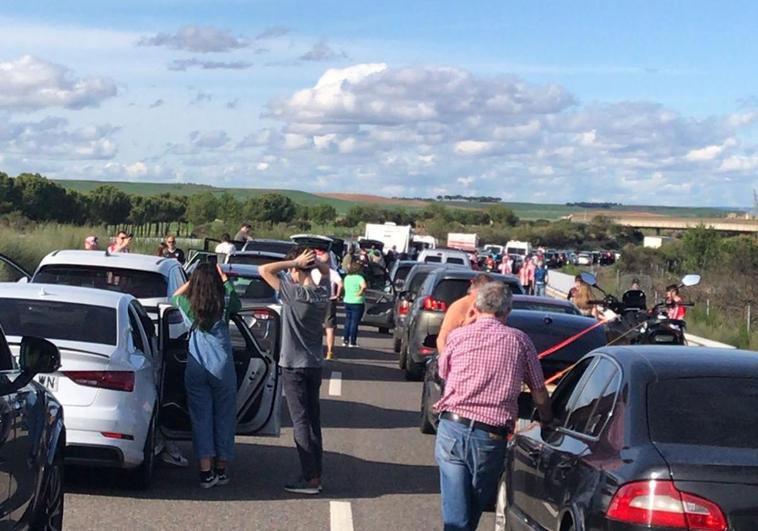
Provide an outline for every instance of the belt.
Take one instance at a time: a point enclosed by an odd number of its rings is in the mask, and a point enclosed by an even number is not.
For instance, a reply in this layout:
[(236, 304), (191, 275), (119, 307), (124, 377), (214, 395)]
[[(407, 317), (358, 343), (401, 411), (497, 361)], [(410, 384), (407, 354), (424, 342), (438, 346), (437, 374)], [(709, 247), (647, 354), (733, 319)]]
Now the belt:
[(497, 435), (505, 437), (511, 433), (511, 427), (507, 426), (498, 427), (463, 417), (451, 412), (445, 411), (440, 414), (441, 419), (449, 420), (461, 424), (465, 425), (471, 428), (478, 429)]

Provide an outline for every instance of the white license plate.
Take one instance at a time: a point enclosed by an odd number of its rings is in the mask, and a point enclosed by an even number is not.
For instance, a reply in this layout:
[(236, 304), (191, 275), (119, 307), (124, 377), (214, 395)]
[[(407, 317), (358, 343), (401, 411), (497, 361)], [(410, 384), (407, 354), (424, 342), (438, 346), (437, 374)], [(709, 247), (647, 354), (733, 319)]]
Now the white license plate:
[(48, 389), (54, 392), (58, 392), (58, 378), (55, 376), (43, 374), (36, 377), (37, 381)]

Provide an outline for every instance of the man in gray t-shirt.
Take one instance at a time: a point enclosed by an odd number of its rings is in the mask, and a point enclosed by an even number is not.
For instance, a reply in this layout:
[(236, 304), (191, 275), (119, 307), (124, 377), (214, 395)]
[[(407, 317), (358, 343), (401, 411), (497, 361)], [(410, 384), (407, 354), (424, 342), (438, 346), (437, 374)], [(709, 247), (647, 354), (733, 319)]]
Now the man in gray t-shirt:
[[(293, 425), (294, 436), (302, 470), (302, 476), (283, 487), (290, 492), (315, 495), (321, 492), (322, 444), (319, 395), (322, 377), (321, 366), (323, 361), (322, 342), (322, 327), (330, 295), (328, 253), (317, 253), (310, 249), (295, 247), (288, 254), (284, 261), (259, 266), (259, 273), (270, 286), (278, 291), (282, 302), (281, 329), (282, 342), (279, 365), (282, 369), (282, 380)], [(317, 268), (321, 274), (319, 284), (314, 283), (310, 272)]]

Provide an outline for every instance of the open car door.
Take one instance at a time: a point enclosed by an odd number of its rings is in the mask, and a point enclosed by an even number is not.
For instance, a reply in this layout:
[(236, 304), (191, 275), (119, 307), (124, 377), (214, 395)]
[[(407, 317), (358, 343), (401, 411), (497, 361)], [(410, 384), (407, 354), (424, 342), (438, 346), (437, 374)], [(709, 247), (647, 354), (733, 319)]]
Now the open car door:
[(395, 303), (395, 289), (386, 268), (379, 264), (370, 262), (364, 267), (364, 277), (366, 281), (367, 287), (365, 291), (365, 312), (362, 321), (365, 324), (374, 325), (380, 328), (392, 328), (392, 313)]
[[(237, 435), (279, 436), (281, 426), (280, 413), (281, 409), (282, 387), (278, 364), (280, 344), (278, 337), (270, 342), (272, 346), (265, 348), (259, 343), (251, 329), (266, 315), (266, 319), (279, 331), (279, 316), (273, 309), (263, 306), (248, 308), (232, 316), (229, 322), (237, 384)], [(187, 404), (184, 377), (188, 355), (188, 333), (174, 339), (170, 335), (169, 321), (176, 318), (174, 312), (179, 313), (179, 309), (171, 308), (162, 315), (160, 340), (164, 361), (159, 423), (164, 436), (174, 439), (186, 439), (191, 437), (191, 425)]]
[(31, 280), (32, 275), (16, 262), (5, 255), (0, 254), (0, 282), (27, 282)]

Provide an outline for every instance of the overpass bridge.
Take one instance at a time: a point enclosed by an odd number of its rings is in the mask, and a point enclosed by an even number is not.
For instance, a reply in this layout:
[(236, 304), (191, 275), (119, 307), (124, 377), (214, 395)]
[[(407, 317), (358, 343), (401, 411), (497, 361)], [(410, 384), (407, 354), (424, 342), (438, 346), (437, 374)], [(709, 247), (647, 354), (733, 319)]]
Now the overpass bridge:
[[(613, 220), (615, 224), (642, 229), (671, 230), (682, 230), (694, 228), (701, 225), (718, 231), (740, 233), (758, 233), (758, 219), (722, 218), (674, 217), (652, 215), (648, 216), (618, 215), (603, 213), (603, 215)], [(586, 222), (585, 217), (581, 215), (570, 216), (572, 222)]]

